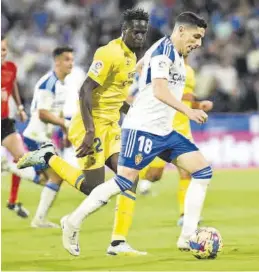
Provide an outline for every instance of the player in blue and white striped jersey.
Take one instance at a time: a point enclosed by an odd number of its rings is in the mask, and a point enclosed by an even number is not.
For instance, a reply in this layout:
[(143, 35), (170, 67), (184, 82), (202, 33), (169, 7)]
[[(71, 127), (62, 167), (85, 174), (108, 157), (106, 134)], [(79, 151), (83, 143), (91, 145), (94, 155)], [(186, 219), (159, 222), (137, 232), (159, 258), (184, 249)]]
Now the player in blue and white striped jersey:
[[(53, 51), (54, 65), (54, 69), (43, 76), (39, 80), (36, 84), (34, 90), (34, 94), (31, 106), (31, 118), (27, 127), (23, 133), (25, 143), (30, 151), (33, 151), (39, 148), (41, 144), (47, 141), (50, 141), (55, 126), (61, 127), (63, 131), (67, 130), (69, 123), (64, 117), (63, 111), (68, 91), (68, 85), (66, 82), (66, 76), (70, 74), (73, 67), (73, 49), (68, 47), (58, 47)], [(48, 180), (42, 192), (40, 202), (36, 212), (36, 214), (31, 224), (34, 227), (56, 227), (56, 224), (46, 221), (46, 217), (48, 210), (53, 202), (59, 190), (62, 180), (54, 171), (44, 166), (35, 166), (35, 170), (39, 173), (44, 172), (44, 175), (48, 177)]]

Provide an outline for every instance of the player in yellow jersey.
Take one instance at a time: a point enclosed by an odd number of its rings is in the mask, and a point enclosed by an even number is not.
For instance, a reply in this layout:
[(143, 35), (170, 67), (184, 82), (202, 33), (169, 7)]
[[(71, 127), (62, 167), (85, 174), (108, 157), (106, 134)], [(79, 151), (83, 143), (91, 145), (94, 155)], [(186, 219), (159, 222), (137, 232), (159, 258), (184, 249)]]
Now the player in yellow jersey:
[[(163, 173), (166, 162), (158, 157), (156, 157), (148, 166), (141, 170), (139, 176), (140, 180), (138, 185), (141, 192), (144, 194), (149, 192), (152, 182), (156, 182), (162, 178)], [(194, 88), (195, 90), (195, 75), (194, 71), (187, 63), (187, 58), (185, 58), (186, 72), (186, 80), (183, 97), (182, 99), (184, 104), (190, 107), (205, 110), (203, 111), (208, 111), (212, 109), (213, 105), (212, 101), (195, 101)], [(185, 195), (191, 179), (190, 175), (185, 171), (177, 167), (179, 175), (178, 201), (179, 207), (179, 212), (180, 216), (178, 221), (178, 225), (182, 226), (183, 222), (184, 210), (184, 203)], [(192, 133), (191, 132), (190, 121), (188, 117), (177, 111), (174, 121), (173, 127), (174, 127), (176, 131), (180, 133), (190, 140), (193, 141)]]
[[(136, 67), (136, 53), (144, 44), (148, 28), (148, 14), (141, 9), (127, 10), (123, 13), (122, 37), (113, 40), (105, 46), (99, 48), (96, 52), (87, 77), (80, 90), (79, 97), (80, 110), (72, 119), (69, 131), (69, 138), (73, 145), (76, 149), (81, 169), (77, 169), (68, 164), (61, 158), (54, 154), (53, 144), (47, 144), (41, 147), (41, 149), (21, 159), (18, 165), (21, 168), (43, 162), (47, 164), (66, 181), (88, 196), (96, 186), (104, 182), (105, 178), (105, 164), (116, 173), (117, 169), (118, 155), (120, 151), (120, 128), (118, 124), (120, 116), (120, 110), (127, 112), (129, 106), (125, 101), (128, 95), (128, 90), (133, 81)], [(140, 252), (131, 248), (126, 241), (126, 237), (131, 224), (136, 199), (135, 188), (124, 192), (118, 197), (115, 217), (115, 221), (111, 244), (106, 253), (113, 255), (142, 255), (146, 252)], [(69, 216), (65, 216), (61, 221), (63, 232), (63, 236), (68, 235), (71, 242), (75, 241), (73, 226), (69, 222)], [(73, 255), (79, 255), (79, 246), (75, 243), (73, 248), (69, 247), (63, 239), (63, 246)]]

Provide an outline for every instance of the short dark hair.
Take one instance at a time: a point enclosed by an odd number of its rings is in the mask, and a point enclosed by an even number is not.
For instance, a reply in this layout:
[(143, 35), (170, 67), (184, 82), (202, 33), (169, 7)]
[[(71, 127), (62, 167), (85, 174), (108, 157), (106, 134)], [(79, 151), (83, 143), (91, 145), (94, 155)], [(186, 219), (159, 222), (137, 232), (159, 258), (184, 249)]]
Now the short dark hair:
[(128, 9), (123, 12), (123, 23), (132, 21), (133, 20), (143, 20), (147, 22), (149, 21), (149, 14), (142, 9), (140, 8), (136, 8), (138, 9)]
[(72, 52), (74, 51), (73, 48), (65, 46), (66, 47), (58, 47), (54, 49), (53, 54), (52, 52), (53, 58), (54, 58), (58, 56), (59, 56), (65, 52)]
[(205, 20), (203, 18), (192, 12), (186, 11), (188, 12), (184, 12), (178, 15), (175, 21), (175, 23), (180, 23), (192, 25), (196, 25), (197, 26), (205, 29), (207, 28), (207, 24)]
[(1, 36), (1, 41), (5, 40), (6, 38), (6, 37), (3, 33)]

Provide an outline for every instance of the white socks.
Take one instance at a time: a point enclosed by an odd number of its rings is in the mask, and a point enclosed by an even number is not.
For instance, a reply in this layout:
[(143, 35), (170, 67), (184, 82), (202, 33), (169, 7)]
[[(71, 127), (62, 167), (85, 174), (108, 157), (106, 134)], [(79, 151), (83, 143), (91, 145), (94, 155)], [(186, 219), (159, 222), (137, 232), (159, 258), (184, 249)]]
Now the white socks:
[(39, 204), (34, 218), (37, 220), (44, 221), (47, 215), (48, 211), (56, 197), (57, 194), (60, 186), (49, 181), (45, 186), (42, 191)]
[(185, 239), (189, 239), (192, 234), (196, 231), (200, 217), (202, 209), (206, 194), (206, 192), (210, 179), (202, 179), (192, 178), (191, 182), (188, 188), (185, 199), (184, 216), (184, 223), (182, 228), (181, 237), (184, 237)]
[(68, 218), (68, 222), (75, 228), (79, 229), (84, 219), (91, 213), (95, 211), (102, 206), (107, 203), (110, 198), (114, 195), (118, 194), (121, 190), (120, 188), (115, 181), (113, 177), (112, 179), (111, 179), (96, 187), (90, 194), (80, 205)]

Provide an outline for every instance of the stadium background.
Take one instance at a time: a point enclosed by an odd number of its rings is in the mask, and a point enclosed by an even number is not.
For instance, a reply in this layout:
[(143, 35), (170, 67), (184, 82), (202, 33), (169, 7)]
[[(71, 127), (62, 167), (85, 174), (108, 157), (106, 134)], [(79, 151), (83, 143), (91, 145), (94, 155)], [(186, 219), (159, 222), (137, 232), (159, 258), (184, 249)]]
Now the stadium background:
[[(259, 129), (259, 119), (258, 114), (259, 100), (259, 5), (257, 0), (231, 1), (201, 0), (189, 1), (165, 0), (161, 1), (143, 0), (91, 0), (2, 0), (2, 32), (7, 34), (10, 51), (9, 58), (14, 60), (18, 67), (18, 80), (23, 100), (28, 114), (33, 92), (34, 84), (52, 65), (51, 53), (54, 47), (61, 44), (68, 44), (75, 49), (75, 64), (87, 71), (95, 50), (99, 46), (120, 35), (120, 13), (126, 8), (134, 6), (142, 7), (150, 13), (150, 28), (146, 47), (164, 35), (170, 34), (175, 15), (184, 10), (189, 10), (197, 12), (206, 18), (209, 24), (203, 47), (190, 55), (189, 60), (190, 65), (195, 69), (197, 82), (196, 93), (199, 99), (211, 99), (214, 103), (213, 112), (221, 114), (211, 114), (208, 124), (202, 127), (194, 126), (194, 136), (197, 142), (202, 147), (209, 141), (210, 159), (214, 165), (221, 167), (243, 167), (259, 165), (259, 155), (254, 151), (259, 149), (258, 137)], [(241, 153), (245, 153), (243, 157), (235, 156), (233, 150), (238, 147)]]
[[(77, 270), (81, 269), (154, 270), (190, 269), (197, 270), (251, 270), (259, 268), (258, 257), (258, 201), (259, 129), (259, 0), (230, 0), (226, 1), (208, 0), (163, 0), (159, 1), (143, 0), (2, 0), (1, 27), (2, 33), (7, 35), (9, 47), (9, 58), (18, 65), (18, 81), (23, 101), (28, 113), (33, 93), (34, 84), (52, 65), (51, 53), (54, 47), (61, 44), (71, 45), (75, 50), (75, 61), (77, 66), (87, 71), (95, 49), (120, 34), (120, 14), (126, 8), (134, 6), (142, 7), (150, 13), (150, 29), (146, 47), (164, 35), (171, 33), (174, 16), (185, 10), (197, 12), (208, 20), (209, 24), (203, 47), (190, 55), (189, 63), (195, 69), (197, 82), (196, 93), (199, 98), (213, 100), (214, 108), (206, 125), (202, 126), (193, 125), (195, 139), (215, 168), (247, 168), (242, 170), (233, 169), (216, 172), (209, 194), (204, 213), (205, 223), (220, 229), (226, 244), (225, 255), (215, 263), (200, 263), (178, 253), (174, 247), (179, 229), (172, 225), (172, 221), (177, 219), (177, 209), (168, 209), (168, 202), (176, 203), (177, 174), (168, 170), (161, 183), (155, 185), (155, 206), (153, 198), (140, 198), (132, 231), (129, 238), (133, 245), (142, 249), (149, 248), (152, 256), (147, 258), (110, 260), (102, 256), (108, 243), (113, 219), (112, 218), (114, 203), (91, 219), (87, 229), (82, 235), (84, 251), (83, 257), (76, 262), (61, 249), (59, 232), (44, 230), (31, 231), (28, 222), (21, 221), (2, 207), (2, 266), (4, 270)], [(57, 222), (84, 198), (66, 185), (58, 201), (58, 206), (51, 211), (50, 218)], [(41, 188), (25, 182), (20, 198), (26, 199), (31, 212), (35, 211)], [(2, 182), (2, 206), (4, 208), (8, 189), (8, 182)], [(145, 222), (149, 222), (148, 230)]]

